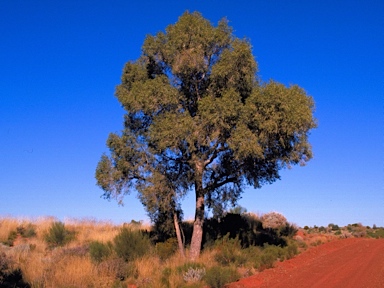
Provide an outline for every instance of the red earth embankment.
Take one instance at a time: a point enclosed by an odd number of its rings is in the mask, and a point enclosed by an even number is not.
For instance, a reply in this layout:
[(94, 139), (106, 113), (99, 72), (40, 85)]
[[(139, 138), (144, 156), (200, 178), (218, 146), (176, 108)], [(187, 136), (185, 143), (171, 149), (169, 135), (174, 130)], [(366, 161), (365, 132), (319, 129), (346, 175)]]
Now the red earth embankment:
[(350, 238), (331, 242), (315, 247), (311, 248), (294, 258), (284, 262), (277, 263), (275, 268), (269, 269), (251, 277), (242, 279), (237, 282), (229, 284), (227, 288), (239, 288), (262, 287), (274, 288), (283, 287), (287, 288), (310, 287), (316, 288), (349, 287), (353, 288), (364, 287), (384, 287), (384, 239)]

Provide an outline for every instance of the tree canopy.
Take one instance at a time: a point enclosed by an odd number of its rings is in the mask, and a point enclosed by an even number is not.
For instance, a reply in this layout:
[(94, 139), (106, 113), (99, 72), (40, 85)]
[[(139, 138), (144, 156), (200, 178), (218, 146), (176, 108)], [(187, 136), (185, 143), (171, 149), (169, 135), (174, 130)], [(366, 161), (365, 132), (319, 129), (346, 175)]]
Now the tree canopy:
[(226, 203), (235, 203), (246, 186), (260, 187), (266, 183), (271, 183), (280, 178), (279, 171), (285, 167), (297, 164), (304, 165), (312, 156), (311, 147), (308, 141), (309, 131), (316, 126), (313, 115), (314, 101), (299, 85), (286, 86), (273, 81), (263, 82), (257, 77), (257, 64), (252, 53), (252, 47), (248, 40), (236, 38), (225, 19), (221, 20), (216, 27), (198, 13), (186, 12), (163, 32), (147, 36), (143, 44), (141, 57), (135, 61), (129, 61), (124, 67), (120, 85), (116, 89), (116, 95), (126, 112), (124, 119), (124, 128), (120, 134), (111, 133), (107, 141), (111, 155), (103, 155), (96, 169), (97, 184), (104, 190), (104, 197), (121, 199), (127, 193), (135, 191), (151, 216), (164, 210), (176, 215), (181, 214), (180, 201), (188, 192), (196, 194), (196, 210), (189, 258), (196, 259), (200, 254), (205, 207), (217, 209)]

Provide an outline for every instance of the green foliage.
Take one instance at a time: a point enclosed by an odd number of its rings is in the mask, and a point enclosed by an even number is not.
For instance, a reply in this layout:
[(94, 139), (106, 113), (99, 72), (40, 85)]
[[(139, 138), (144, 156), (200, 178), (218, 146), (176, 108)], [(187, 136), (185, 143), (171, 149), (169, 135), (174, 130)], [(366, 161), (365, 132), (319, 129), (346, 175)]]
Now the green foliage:
[(13, 230), (9, 232), (8, 236), (6, 241), (3, 241), (3, 245), (4, 244), (8, 246), (13, 246), (15, 239), (16, 241), (17, 235), (17, 231)]
[(260, 259), (261, 261), (260, 269), (262, 270), (270, 268), (272, 268), (277, 259), (283, 254), (283, 250), (281, 247), (272, 245), (265, 245)]
[(111, 243), (106, 244), (98, 241), (92, 241), (89, 246), (89, 250), (90, 256), (93, 262), (99, 263), (104, 260), (108, 258), (111, 254), (112, 250), (112, 247)]
[(168, 258), (174, 254), (177, 250), (178, 246), (177, 239), (175, 238), (170, 238), (164, 242), (160, 242), (156, 243), (156, 253), (162, 261)]
[(273, 267), (275, 262), (278, 261), (282, 261), (287, 260), (293, 257), (298, 254), (298, 246), (295, 242), (291, 241), (290, 241), (288, 245), (284, 247), (277, 246), (273, 245), (267, 245), (269, 244), (264, 245), (264, 249), (262, 251), (260, 258), (260, 265), (259, 269), (261, 270)]
[(243, 249), (242, 252), (246, 257), (246, 261), (247, 261), (244, 266), (249, 267), (256, 268), (254, 269), (259, 269), (261, 265), (261, 261), (262, 249), (259, 247), (254, 246), (250, 246), (250, 247)]
[(209, 287), (214, 288), (222, 288), (226, 284), (237, 281), (240, 277), (239, 273), (237, 272), (236, 268), (232, 267), (231, 267), (214, 266), (208, 269), (207, 268), (206, 274), (204, 278), (204, 280), (208, 285)]
[(242, 252), (240, 240), (237, 238), (233, 239), (229, 239), (229, 233), (221, 239), (218, 239), (215, 244), (215, 248), (217, 251), (215, 255), (215, 260), (220, 264), (226, 266), (233, 264), (239, 266), (245, 263), (247, 259), (246, 260), (246, 256)]
[(6, 241), (3, 241), (3, 245), (4, 244), (8, 246), (13, 246), (16, 239), (19, 234), (20, 236), (21, 237), (26, 238), (30, 238), (36, 236), (36, 233), (34, 225), (30, 223), (29, 222), (26, 226), (20, 225), (14, 230), (10, 231), (9, 233)]
[[(203, 230), (204, 206), (219, 212), (227, 203), (235, 204), (245, 186), (250, 185), (256, 188), (279, 179), (279, 170), (284, 167), (297, 164), (303, 165), (313, 156), (308, 141), (309, 131), (317, 125), (313, 117), (314, 101), (299, 86), (287, 86), (271, 81), (263, 84), (257, 76), (257, 64), (252, 53), (251, 45), (247, 40), (236, 38), (224, 18), (215, 27), (199, 13), (185, 12), (176, 23), (167, 27), (164, 32), (147, 36), (143, 44), (141, 57), (136, 61), (130, 61), (124, 67), (121, 83), (116, 89), (116, 96), (126, 111), (122, 134), (110, 134), (107, 142), (111, 155), (103, 155), (96, 169), (97, 184), (103, 189), (105, 198), (116, 198), (120, 203), (124, 195), (130, 191), (138, 191), (140, 199), (153, 220), (163, 213), (168, 220), (179, 211), (180, 199), (192, 188), (204, 205), (198, 205), (195, 229)], [(196, 255), (201, 246), (201, 232), (191, 243), (191, 255)], [(170, 227), (169, 222), (165, 221), (165, 227)]]
[(340, 230), (340, 227), (338, 225), (331, 223), (329, 224), (328, 225), (328, 229), (329, 227), (332, 231), (336, 231)]
[(374, 238), (384, 238), (384, 228), (379, 228), (375, 227), (375, 228), (369, 231), (367, 231), (368, 236)]
[(117, 255), (126, 261), (131, 261), (141, 257), (151, 252), (152, 246), (149, 239), (147, 235), (145, 235), (142, 231), (138, 230), (132, 230), (126, 227), (123, 227), (113, 241), (115, 251)]
[(63, 246), (74, 239), (75, 233), (66, 229), (64, 223), (60, 222), (53, 222), (48, 230), (48, 232), (44, 235), (44, 239), (48, 245), (48, 246), (52, 247)]
[(319, 232), (326, 232), (326, 228), (323, 226), (321, 226), (318, 228)]

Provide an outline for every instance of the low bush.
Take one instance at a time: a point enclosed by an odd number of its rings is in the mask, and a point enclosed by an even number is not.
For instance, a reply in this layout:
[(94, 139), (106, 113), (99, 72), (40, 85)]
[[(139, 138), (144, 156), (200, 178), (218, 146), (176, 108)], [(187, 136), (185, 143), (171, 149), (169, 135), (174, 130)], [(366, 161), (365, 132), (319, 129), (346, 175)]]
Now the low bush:
[(123, 227), (113, 241), (115, 251), (117, 255), (126, 261), (132, 261), (145, 255), (150, 253), (152, 246), (148, 237), (144, 235), (142, 231), (138, 230), (132, 230), (126, 227)]
[(2, 243), (8, 246), (13, 246), (14, 244), (15, 239), (16, 241), (17, 235), (17, 231), (15, 230), (13, 230), (9, 232), (7, 240)]
[(28, 223), (28, 224), (24, 226), (22, 225), (18, 226), (16, 230), (18, 234), (25, 238), (31, 238), (36, 236), (35, 225)]
[(91, 259), (94, 262), (99, 263), (104, 260), (108, 258), (111, 254), (112, 250), (111, 252), (112, 245), (110, 243), (109, 245), (98, 241), (94, 241), (90, 243), (89, 247), (89, 251)]
[(108, 277), (112, 277), (119, 280), (122, 280), (126, 278), (131, 276), (135, 277), (137, 273), (137, 272), (134, 265), (128, 265), (123, 259), (119, 258), (109, 258), (104, 261), (100, 262), (96, 267), (97, 267), (97, 271), (99, 275), (103, 275)]
[(278, 246), (265, 244), (264, 248), (260, 257), (260, 265), (259, 270), (262, 270), (274, 267), (274, 263), (279, 259), (280, 255), (284, 254), (283, 252), (283, 248), (282, 248)]
[(367, 236), (374, 238), (384, 238), (384, 228), (377, 228), (367, 231)]
[(68, 243), (74, 239), (75, 233), (69, 230), (65, 227), (64, 223), (60, 222), (53, 222), (48, 230), (48, 232), (44, 235), (44, 239), (48, 245), (48, 246), (52, 248), (52, 247), (63, 246)]
[(206, 270), (206, 273), (203, 279), (211, 288), (222, 288), (226, 284), (237, 281), (240, 277), (240, 275), (237, 271), (235, 267), (226, 267), (214, 266)]
[(174, 254), (177, 251), (178, 243), (176, 238), (170, 238), (164, 242), (162, 242), (156, 243), (156, 253), (162, 261), (168, 258)]
[(206, 272), (205, 268), (196, 268), (190, 267), (187, 271), (183, 273), (183, 280), (189, 283), (193, 282), (192, 283), (201, 281), (204, 276)]
[(215, 259), (219, 264), (227, 266), (231, 264), (241, 265), (245, 263), (246, 258), (242, 252), (241, 244), (237, 236), (235, 239), (229, 239), (229, 233), (221, 239), (215, 241), (215, 251), (216, 249)]

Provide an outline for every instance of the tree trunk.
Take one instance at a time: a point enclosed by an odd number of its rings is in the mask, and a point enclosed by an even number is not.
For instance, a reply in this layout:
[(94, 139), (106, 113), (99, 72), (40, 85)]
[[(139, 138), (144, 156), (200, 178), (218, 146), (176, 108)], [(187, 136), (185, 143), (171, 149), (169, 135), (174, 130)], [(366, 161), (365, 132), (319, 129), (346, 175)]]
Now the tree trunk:
[(183, 258), (185, 257), (184, 248), (184, 244), (181, 237), (180, 227), (177, 215), (177, 213), (175, 212), (173, 217), (174, 219), (174, 224), (177, 238), (179, 250), (180, 253)]
[(191, 242), (189, 259), (193, 261), (197, 260), (199, 258), (201, 247), (203, 234), (204, 214), (205, 210), (204, 199), (204, 192), (202, 184), (202, 169), (197, 169), (201, 173), (196, 173), (197, 175), (195, 181), (196, 204), (195, 217)]

